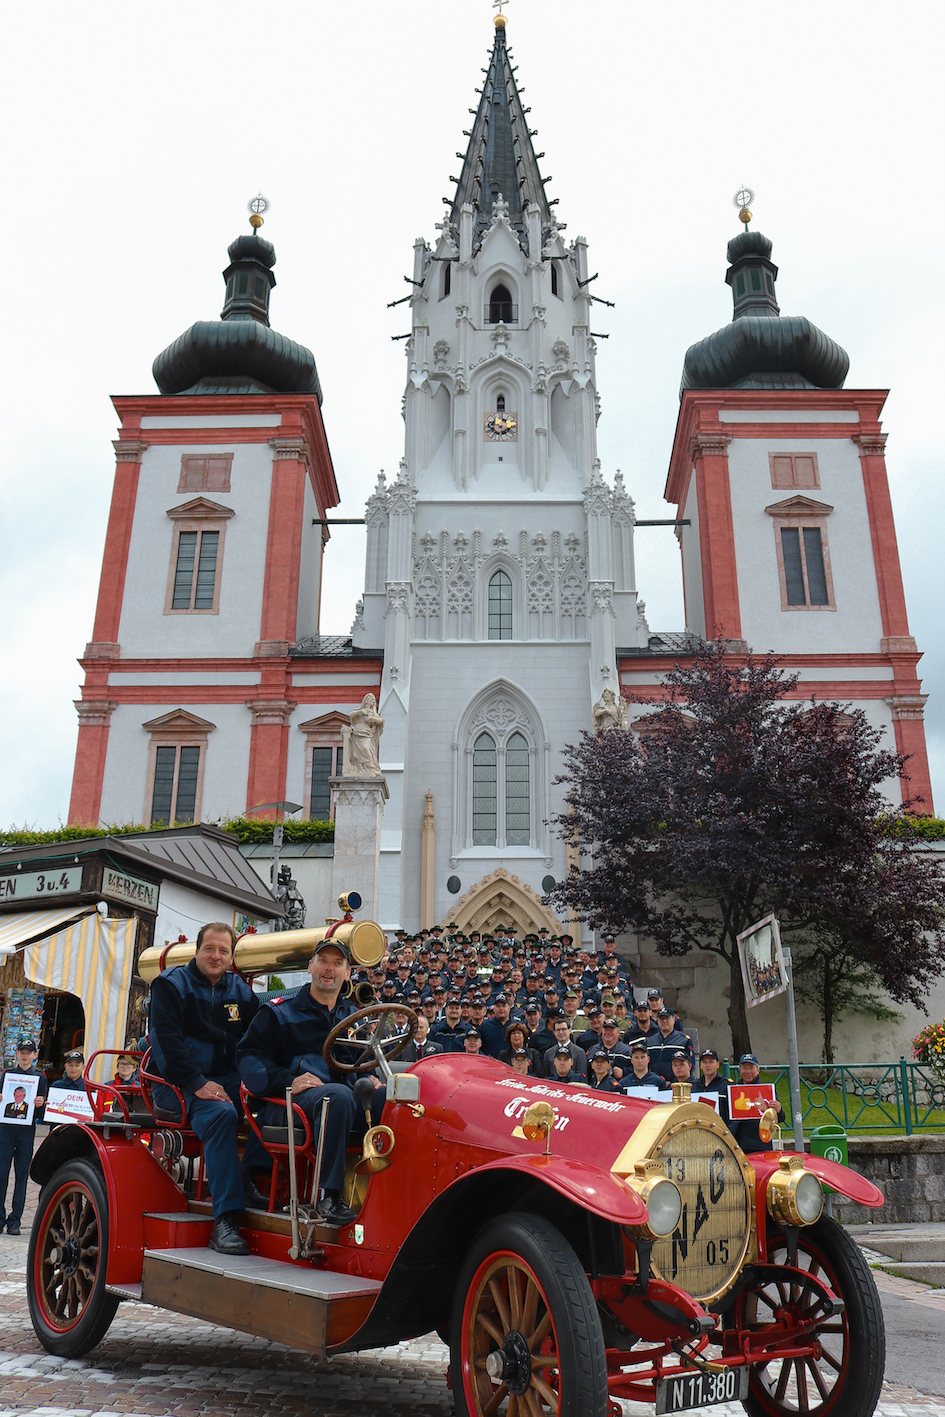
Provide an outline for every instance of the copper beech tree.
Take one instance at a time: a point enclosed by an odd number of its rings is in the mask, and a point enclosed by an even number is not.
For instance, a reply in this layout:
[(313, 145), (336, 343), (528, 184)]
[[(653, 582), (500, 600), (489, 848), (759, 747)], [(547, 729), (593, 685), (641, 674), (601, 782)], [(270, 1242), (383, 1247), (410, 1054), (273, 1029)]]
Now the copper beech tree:
[(874, 973), (892, 999), (918, 1004), (942, 969), (945, 938), (945, 878), (938, 865), (918, 854), (908, 830), (908, 807), (892, 806), (908, 767), (905, 759), (881, 745), (883, 735), (859, 712), (831, 703), (789, 700), (799, 678), (781, 671), (773, 655), (738, 663), (712, 643), (664, 678), (668, 696), (641, 735), (616, 729), (583, 738), (565, 752), (568, 809), (554, 824), (581, 857), (550, 897), (560, 910), (570, 910), (596, 929), (636, 929), (653, 940), (662, 955), (679, 957), (703, 950), (724, 959), (730, 974), (729, 1019), (735, 1056), (750, 1049), (749, 1023), (736, 945), (737, 934), (772, 909), (779, 918), (785, 942), (812, 948), (840, 938), (858, 963)]

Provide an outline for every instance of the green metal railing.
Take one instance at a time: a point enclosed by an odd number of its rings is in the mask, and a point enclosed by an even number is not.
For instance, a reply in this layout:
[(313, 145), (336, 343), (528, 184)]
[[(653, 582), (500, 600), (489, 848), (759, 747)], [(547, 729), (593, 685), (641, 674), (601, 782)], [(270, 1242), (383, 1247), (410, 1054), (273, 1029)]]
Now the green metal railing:
[[(945, 1084), (925, 1066), (902, 1058), (896, 1062), (867, 1064), (800, 1064), (802, 1114), (805, 1130), (832, 1122), (852, 1133), (904, 1133), (908, 1135), (921, 1131), (945, 1132)], [(762, 1069), (760, 1081), (775, 1083), (781, 1102), (786, 1104), (789, 1096), (789, 1073), (787, 1064), (776, 1064)], [(738, 1068), (726, 1062), (723, 1070), (732, 1081), (738, 1081)]]

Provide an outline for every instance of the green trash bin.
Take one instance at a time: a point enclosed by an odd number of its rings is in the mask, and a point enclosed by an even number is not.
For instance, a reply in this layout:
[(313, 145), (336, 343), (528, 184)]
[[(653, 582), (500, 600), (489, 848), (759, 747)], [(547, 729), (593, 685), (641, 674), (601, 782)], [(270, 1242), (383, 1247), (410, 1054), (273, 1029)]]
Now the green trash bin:
[[(810, 1150), (812, 1155), (820, 1156), (844, 1165), (848, 1165), (848, 1137), (844, 1129), (835, 1123), (813, 1128), (810, 1134)], [(835, 1194), (834, 1189), (822, 1183), (828, 1198)]]

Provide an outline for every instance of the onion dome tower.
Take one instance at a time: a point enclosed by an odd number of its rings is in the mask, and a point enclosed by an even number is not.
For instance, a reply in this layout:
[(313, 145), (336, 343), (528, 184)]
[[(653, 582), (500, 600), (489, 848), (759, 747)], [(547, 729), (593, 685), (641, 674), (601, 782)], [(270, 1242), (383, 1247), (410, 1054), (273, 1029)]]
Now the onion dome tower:
[(238, 236), (228, 247), (229, 264), (222, 274), (227, 288), (220, 321), (198, 321), (156, 357), (151, 371), (162, 395), (315, 393), (321, 406), (322, 396), (314, 357), (311, 351), (270, 328), (269, 295), (276, 282), (272, 269), (277, 260), (274, 246), (260, 236), (265, 198), (250, 202), (252, 234)]
[[(772, 242), (759, 232), (748, 230), (752, 213), (743, 202), (739, 215), (746, 229), (727, 244), (729, 267), (724, 278), (732, 290), (734, 304), (732, 322), (689, 348), (685, 356), (680, 395), (687, 389), (841, 389), (849, 368), (849, 356), (840, 346), (804, 316), (782, 316), (776, 297), (777, 266), (771, 260)], [(745, 191), (738, 198), (752, 197)]]

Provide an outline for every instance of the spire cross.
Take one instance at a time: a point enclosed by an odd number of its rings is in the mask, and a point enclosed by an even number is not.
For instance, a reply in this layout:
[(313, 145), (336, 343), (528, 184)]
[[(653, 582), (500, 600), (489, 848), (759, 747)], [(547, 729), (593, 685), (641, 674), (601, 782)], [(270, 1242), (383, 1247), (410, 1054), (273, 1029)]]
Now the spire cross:
[(498, 15), (504, 18), (503, 5), (509, 3), (509, 0), (492, 0), (492, 7), (498, 11)]

